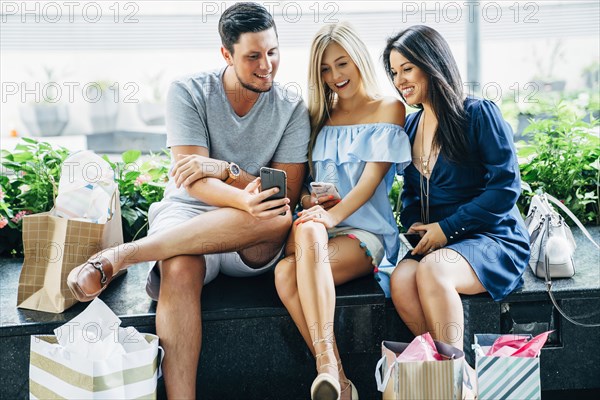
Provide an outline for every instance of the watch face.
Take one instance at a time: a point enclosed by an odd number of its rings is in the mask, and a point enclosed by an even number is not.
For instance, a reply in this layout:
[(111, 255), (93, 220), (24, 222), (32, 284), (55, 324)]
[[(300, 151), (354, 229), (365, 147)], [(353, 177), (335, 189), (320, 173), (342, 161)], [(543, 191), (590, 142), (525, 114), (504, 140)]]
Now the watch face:
[(231, 165), (230, 163), (230, 171), (232, 175), (237, 176), (240, 174), (240, 169), (238, 165), (232, 163)]

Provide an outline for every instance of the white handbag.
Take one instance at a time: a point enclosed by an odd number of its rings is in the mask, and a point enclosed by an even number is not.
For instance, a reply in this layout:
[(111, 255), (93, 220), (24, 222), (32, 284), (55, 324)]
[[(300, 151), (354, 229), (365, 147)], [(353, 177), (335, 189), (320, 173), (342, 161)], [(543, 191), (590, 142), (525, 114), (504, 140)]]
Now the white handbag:
[(556, 302), (551, 291), (552, 283), (551, 278), (571, 278), (575, 273), (575, 265), (572, 256), (576, 246), (571, 230), (562, 217), (552, 206), (550, 202), (556, 205), (569, 216), (582, 231), (587, 238), (598, 248), (600, 247), (593, 239), (588, 231), (572, 212), (557, 199), (546, 193), (534, 195), (531, 201), (529, 210), (525, 221), (530, 237), (530, 258), (529, 265), (536, 276), (545, 280), (547, 291), (555, 307), (568, 321), (581, 326), (600, 326), (600, 324), (583, 324), (573, 320), (565, 314)]
[[(536, 195), (532, 198), (528, 214), (525, 221), (530, 237), (530, 244), (531, 254), (529, 264), (534, 274), (538, 277), (544, 279), (549, 275), (550, 278), (571, 278), (575, 273), (575, 268), (572, 256), (576, 246), (572, 233), (562, 216), (555, 211), (548, 200), (551, 196), (547, 194)], [(547, 245), (550, 240), (550, 246)]]

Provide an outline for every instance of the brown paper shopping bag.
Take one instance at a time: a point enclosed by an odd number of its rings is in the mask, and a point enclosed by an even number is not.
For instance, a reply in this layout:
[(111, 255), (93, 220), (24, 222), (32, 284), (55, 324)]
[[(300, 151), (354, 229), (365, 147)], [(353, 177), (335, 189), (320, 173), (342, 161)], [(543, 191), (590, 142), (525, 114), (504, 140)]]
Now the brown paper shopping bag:
[(424, 361), (398, 362), (397, 357), (404, 352), (410, 343), (382, 341), (382, 357), (376, 367), (375, 375), (378, 389), (382, 394), (383, 400), (420, 400), (437, 399), (460, 400), (462, 396), (462, 384), (464, 353), (450, 345), (435, 341), (436, 350), (445, 359), (441, 361)]
[(23, 222), (24, 263), (20, 275), (17, 300), (17, 307), (54, 313), (60, 313), (73, 305), (77, 302), (66, 283), (67, 277), (70, 271), (77, 266), (83, 263), (92, 255), (103, 249), (123, 243), (122, 227), (119, 194), (117, 189), (112, 198), (108, 221), (104, 223), (97, 223), (87, 222), (58, 217), (49, 212), (25, 216)]

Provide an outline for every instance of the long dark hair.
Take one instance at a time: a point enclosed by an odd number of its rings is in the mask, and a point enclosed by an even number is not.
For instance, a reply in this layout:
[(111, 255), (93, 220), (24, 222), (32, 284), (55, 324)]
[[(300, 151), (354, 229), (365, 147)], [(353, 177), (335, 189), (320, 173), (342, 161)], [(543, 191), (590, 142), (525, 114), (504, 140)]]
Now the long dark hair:
[[(428, 77), (428, 98), (438, 121), (438, 126), (433, 139), (433, 144), (447, 160), (457, 163), (464, 160), (468, 154), (467, 120), (464, 105), (463, 83), (456, 62), (446, 41), (437, 31), (429, 27), (421, 25), (417, 25), (408, 28), (388, 39), (383, 55), (384, 68), (393, 84), (393, 76), (390, 63), (390, 55), (392, 51), (398, 51), (409, 61), (421, 69)], [(401, 97), (405, 100), (401, 92), (397, 89)], [(417, 108), (424, 108), (420, 103)]]

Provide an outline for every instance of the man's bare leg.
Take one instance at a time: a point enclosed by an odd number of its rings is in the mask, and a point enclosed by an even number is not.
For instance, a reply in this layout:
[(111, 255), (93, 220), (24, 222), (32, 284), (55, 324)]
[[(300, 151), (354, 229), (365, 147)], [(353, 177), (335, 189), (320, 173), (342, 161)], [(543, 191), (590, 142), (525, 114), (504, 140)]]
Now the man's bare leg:
[(156, 329), (162, 345), (165, 350), (165, 357), (163, 363), (163, 369), (167, 394), (169, 399), (196, 399), (196, 380), (198, 364), (201, 347), (201, 304), (200, 300), (206, 269), (204, 257), (183, 255), (171, 258), (161, 262), (161, 286), (156, 315)]
[(112, 264), (115, 272), (136, 263), (157, 260), (165, 260), (180, 255), (197, 255), (239, 251), (243, 260), (253, 267), (261, 266), (273, 258), (285, 240), (291, 224), (291, 218), (289, 212), (284, 216), (280, 216), (267, 220), (258, 220), (246, 212), (231, 208), (221, 208), (197, 216), (179, 225), (133, 242), (123, 244), (103, 251), (102, 253)]
[(177, 226), (154, 234), (134, 242), (121, 245), (102, 251), (102, 255), (112, 263), (115, 272), (132, 264), (161, 259), (161, 286), (156, 318), (157, 332), (164, 346), (166, 355), (164, 363), (165, 383), (169, 398), (195, 398), (196, 377), (201, 344), (201, 315), (200, 300), (206, 268), (203, 255), (207, 254), (238, 251), (243, 260), (251, 267), (261, 267), (276, 256), (291, 226), (291, 218), (289, 214), (267, 220), (259, 220), (247, 213), (233, 208), (221, 208), (195, 217)]

